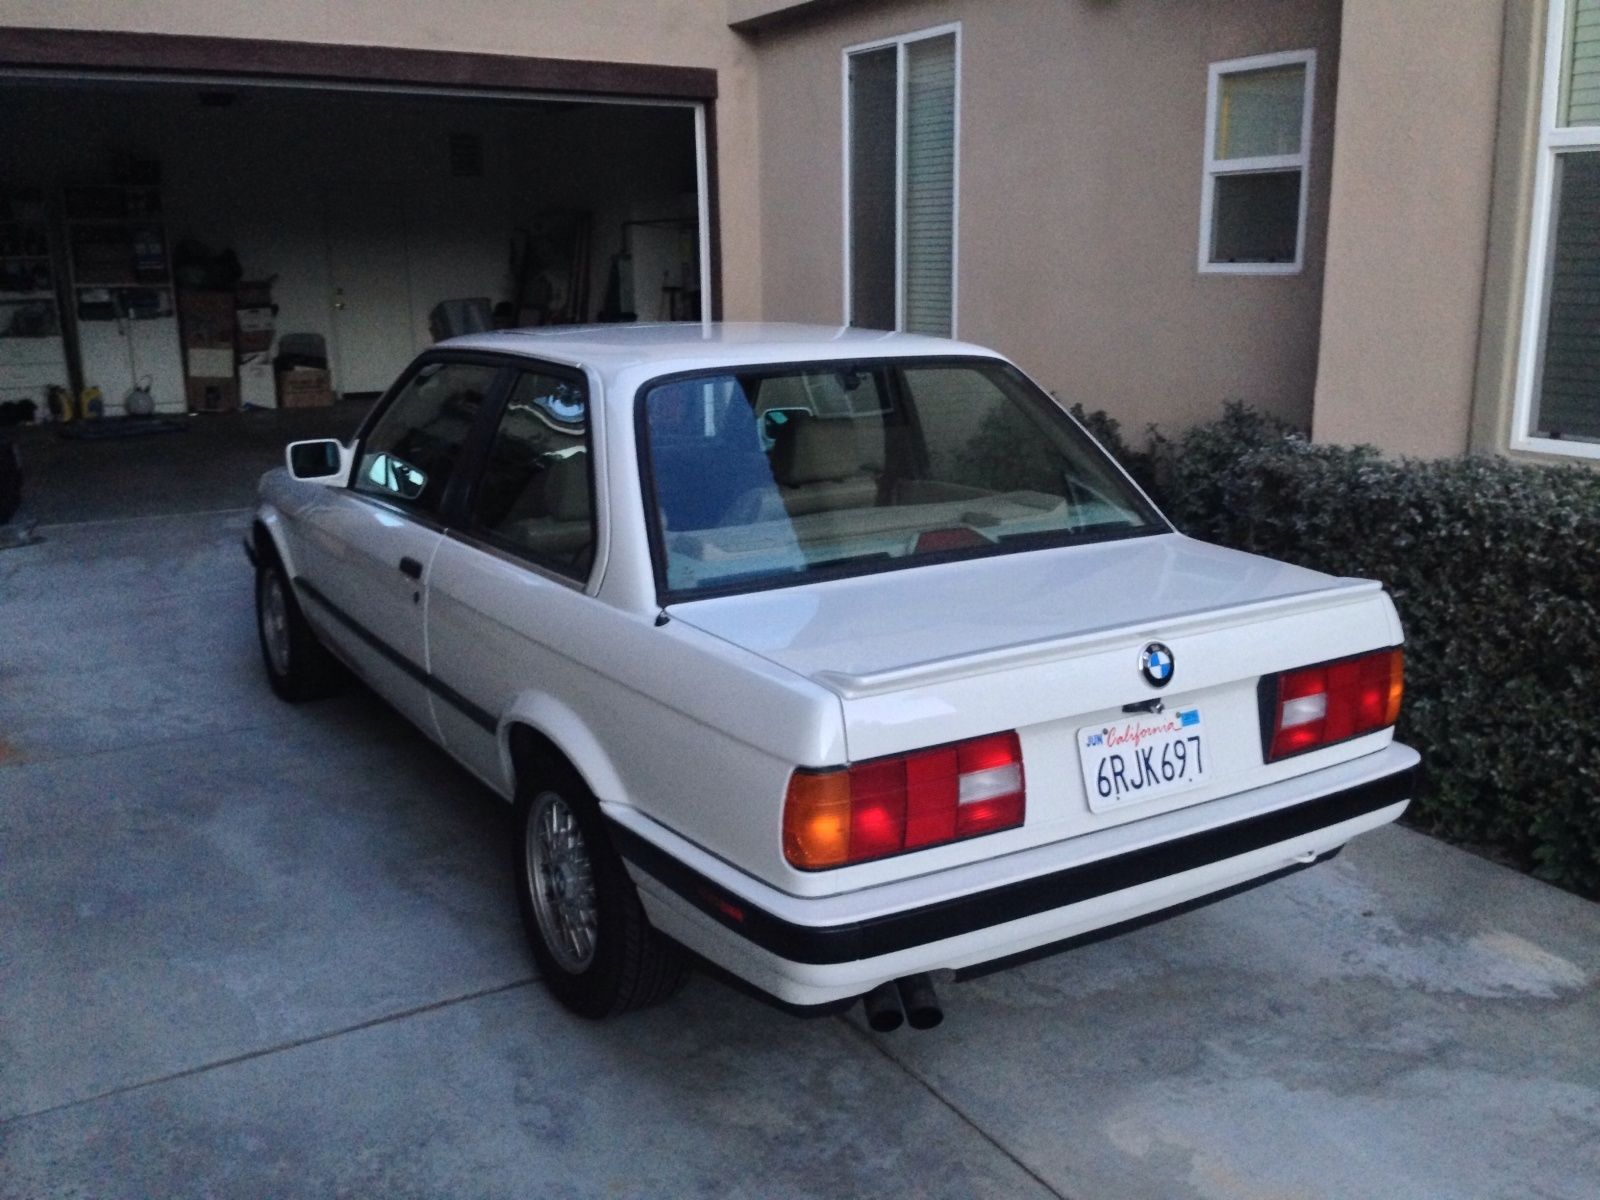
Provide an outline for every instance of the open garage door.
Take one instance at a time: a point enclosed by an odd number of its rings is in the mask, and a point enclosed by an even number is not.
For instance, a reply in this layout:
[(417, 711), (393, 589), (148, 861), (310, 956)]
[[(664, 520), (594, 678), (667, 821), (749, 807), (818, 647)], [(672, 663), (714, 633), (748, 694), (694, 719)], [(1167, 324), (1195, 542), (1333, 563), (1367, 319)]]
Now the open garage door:
[(35, 525), (248, 506), (258, 477), (292, 438), (348, 435), (371, 401), (420, 349), (445, 335), (499, 325), (716, 318), (715, 71), (705, 68), (226, 38), (0, 27), (0, 438), (22, 462), (23, 504), (8, 533)]
[[(143, 406), (163, 414), (313, 402), (380, 391), (416, 352), (440, 336), (487, 327), (617, 320), (686, 320), (711, 311), (704, 107), (697, 102), (303, 83), (230, 76), (159, 78), (126, 74), (13, 71), (0, 78), (0, 137), (7, 147), (0, 246), (0, 350), (6, 400), (32, 399), (41, 418), (51, 410), (51, 387), (99, 392), (97, 411), (108, 417)], [(326, 371), (325, 390), (305, 373), (286, 391), (285, 374), (294, 368)]]

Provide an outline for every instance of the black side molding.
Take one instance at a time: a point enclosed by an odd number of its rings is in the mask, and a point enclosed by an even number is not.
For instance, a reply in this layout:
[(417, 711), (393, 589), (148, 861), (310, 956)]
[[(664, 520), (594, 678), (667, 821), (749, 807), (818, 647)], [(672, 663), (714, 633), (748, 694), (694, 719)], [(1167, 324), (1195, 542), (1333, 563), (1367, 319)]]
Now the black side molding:
[(618, 851), (635, 867), (764, 950), (789, 961), (811, 964), (843, 963), (870, 958), (987, 928), (1130, 888), (1238, 856), (1409, 800), (1414, 770), (1409, 769), (1275, 811), (1174, 840), (975, 894), (865, 920), (826, 926), (809, 926), (789, 922), (728, 892), (634, 832), (612, 821), (611, 829)]
[(377, 636), (302, 577), (296, 576), (294, 583), (301, 593), (312, 600), (361, 641), (393, 665), (450, 705), (472, 722), (489, 733), (495, 733), (498, 727), (494, 715), (476, 705)]

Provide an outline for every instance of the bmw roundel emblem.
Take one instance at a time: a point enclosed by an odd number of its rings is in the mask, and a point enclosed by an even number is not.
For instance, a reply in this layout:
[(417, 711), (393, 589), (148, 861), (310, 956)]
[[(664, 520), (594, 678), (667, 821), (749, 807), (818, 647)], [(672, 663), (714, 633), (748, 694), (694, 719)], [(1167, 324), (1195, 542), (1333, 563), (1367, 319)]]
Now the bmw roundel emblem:
[(1172, 679), (1175, 668), (1174, 656), (1166, 645), (1158, 642), (1150, 642), (1141, 653), (1139, 663), (1144, 678), (1153, 686), (1158, 688), (1165, 687)]

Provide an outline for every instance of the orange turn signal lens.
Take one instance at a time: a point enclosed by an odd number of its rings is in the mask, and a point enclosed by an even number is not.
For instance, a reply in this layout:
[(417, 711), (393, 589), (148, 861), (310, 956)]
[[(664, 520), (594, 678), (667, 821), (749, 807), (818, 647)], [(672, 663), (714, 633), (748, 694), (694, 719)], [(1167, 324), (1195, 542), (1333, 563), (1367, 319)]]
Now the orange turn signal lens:
[(1263, 730), (1264, 761), (1269, 762), (1341, 742), (1396, 724), (1403, 695), (1403, 649), (1392, 647), (1262, 678), (1264, 723)]
[(783, 835), (785, 857), (792, 864), (803, 869), (818, 869), (842, 865), (849, 859), (851, 815), (851, 788), (848, 771), (838, 770), (825, 772), (796, 771), (790, 778), (784, 812)]
[(1387, 696), (1384, 724), (1393, 725), (1398, 721), (1404, 690), (1404, 654), (1402, 648), (1396, 647), (1390, 653)]
[(790, 776), (783, 818), (783, 853), (789, 864), (802, 869), (815, 870), (853, 864), (1021, 826), (1025, 819), (1025, 791), (1021, 745), (1016, 731), (1008, 731), (858, 762), (846, 768), (829, 770), (799, 769)]

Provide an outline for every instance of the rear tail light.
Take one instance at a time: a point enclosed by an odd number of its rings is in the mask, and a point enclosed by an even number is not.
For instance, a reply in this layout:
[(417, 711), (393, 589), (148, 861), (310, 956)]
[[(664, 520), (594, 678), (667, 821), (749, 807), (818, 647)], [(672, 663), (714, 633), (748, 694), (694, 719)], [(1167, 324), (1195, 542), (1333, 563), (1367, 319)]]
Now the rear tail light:
[(826, 771), (797, 770), (791, 777), (784, 809), (783, 836), (785, 858), (794, 866), (814, 870), (851, 864), (1020, 826), (1025, 815), (1025, 790), (1020, 745), (1016, 732), (1006, 732)]
[(1261, 687), (1265, 760), (1271, 762), (1343, 741), (1393, 725), (1398, 717), (1403, 691), (1403, 651), (1397, 647), (1263, 677)]

